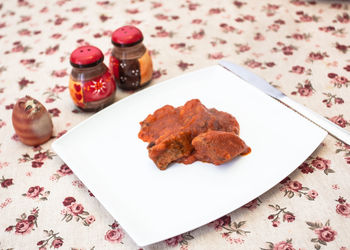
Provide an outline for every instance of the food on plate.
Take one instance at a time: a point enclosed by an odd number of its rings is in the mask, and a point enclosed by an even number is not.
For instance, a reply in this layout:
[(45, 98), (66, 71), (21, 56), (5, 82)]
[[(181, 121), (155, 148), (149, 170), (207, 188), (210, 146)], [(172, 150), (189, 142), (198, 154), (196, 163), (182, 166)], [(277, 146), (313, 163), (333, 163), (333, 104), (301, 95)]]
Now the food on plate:
[(175, 108), (170, 105), (166, 105), (147, 116), (145, 120), (140, 123), (141, 129), (138, 135), (140, 139), (148, 143), (149, 156), (160, 170), (165, 170), (171, 162), (178, 162), (186, 164), (190, 164), (197, 160), (213, 163), (219, 165), (228, 161), (239, 155), (248, 153), (250, 149), (239, 137), (239, 125), (236, 119), (231, 115), (225, 112), (219, 111), (213, 108), (208, 109), (196, 98), (185, 103), (186, 105)]
[(213, 130), (200, 134), (192, 140), (192, 144), (194, 148), (194, 157), (198, 160), (212, 163), (216, 165), (219, 165), (229, 161), (239, 155), (249, 153), (250, 149), (246, 145), (244, 141), (237, 135), (235, 133), (222, 131), (211, 131)]
[(13, 126), (21, 142), (27, 145), (36, 146), (41, 144), (47, 141), (51, 138), (53, 130), (53, 125), (52, 120), (50, 115), (44, 106), (38, 101), (29, 96), (24, 97), (19, 99), (15, 105), (13, 111), (12, 116), (12, 120)]

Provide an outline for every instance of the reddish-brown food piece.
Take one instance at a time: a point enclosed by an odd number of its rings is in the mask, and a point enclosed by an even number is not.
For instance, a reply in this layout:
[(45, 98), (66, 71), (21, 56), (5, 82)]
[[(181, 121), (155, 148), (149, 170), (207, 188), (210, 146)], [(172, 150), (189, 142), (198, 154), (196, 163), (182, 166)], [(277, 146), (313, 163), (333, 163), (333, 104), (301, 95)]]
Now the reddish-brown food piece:
[(168, 164), (179, 159), (180, 158), (188, 156), (192, 153), (193, 147), (191, 144), (192, 138), (191, 133), (186, 131), (173, 134), (170, 135), (163, 140), (153, 146), (149, 148), (149, 155), (151, 159), (155, 162), (159, 169), (163, 170), (167, 168)]
[(234, 133), (230, 132), (218, 131), (209, 131), (199, 135), (192, 140), (192, 144), (195, 150), (194, 157), (198, 160), (215, 164), (216, 165), (220, 165), (226, 162), (231, 160), (237, 156), (246, 153), (250, 151), (249, 147), (246, 146), (245, 142), (241, 139)]
[(175, 108), (173, 106), (167, 105), (157, 110), (140, 123), (141, 127), (138, 137), (148, 143), (149, 156), (155, 163), (159, 169), (164, 170), (172, 162), (180, 162), (189, 164), (197, 160), (195, 157), (196, 153), (192, 141), (197, 136), (208, 131), (222, 131), (231, 133), (237, 135), (239, 134), (239, 124), (233, 116), (225, 112), (219, 111), (215, 109), (207, 109), (197, 98), (189, 101), (183, 106)]
[(176, 130), (180, 130), (181, 126), (179, 119), (179, 110), (174, 108), (174, 107), (169, 105), (165, 105), (165, 106), (155, 111), (154, 114), (148, 115), (146, 119), (140, 123), (141, 129), (138, 135), (140, 139), (146, 142), (153, 142), (161, 136), (166, 136)]
[(218, 122), (219, 126), (218, 130), (220, 131), (233, 132), (238, 135), (239, 135), (239, 130), (240, 128), (238, 123), (236, 119), (230, 114), (225, 112), (219, 111), (214, 108), (209, 109), (209, 110), (216, 118)]

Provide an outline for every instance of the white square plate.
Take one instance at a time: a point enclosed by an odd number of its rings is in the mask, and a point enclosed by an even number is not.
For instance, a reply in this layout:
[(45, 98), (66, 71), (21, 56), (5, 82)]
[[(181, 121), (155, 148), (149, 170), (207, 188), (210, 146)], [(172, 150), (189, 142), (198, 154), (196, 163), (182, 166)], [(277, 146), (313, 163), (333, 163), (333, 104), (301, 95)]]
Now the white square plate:
[[(326, 135), (325, 131), (263, 93), (220, 66), (212, 66), (171, 79), (138, 92), (102, 110), (77, 126), (53, 143), (52, 147), (62, 159), (86, 185), (140, 247), (172, 237), (196, 228), (212, 221), (240, 207), (268, 190), (298, 167), (316, 148), (322, 141)], [(252, 151), (249, 155), (237, 158), (232, 161), (220, 166), (199, 162), (190, 165), (174, 164), (165, 171), (160, 171), (148, 157), (147, 145), (137, 137), (140, 127), (139, 122), (145, 119), (147, 115), (166, 104), (177, 106), (183, 105), (187, 100), (198, 98), (208, 108), (213, 108), (230, 113), (236, 117), (241, 127), (240, 137), (251, 147)]]

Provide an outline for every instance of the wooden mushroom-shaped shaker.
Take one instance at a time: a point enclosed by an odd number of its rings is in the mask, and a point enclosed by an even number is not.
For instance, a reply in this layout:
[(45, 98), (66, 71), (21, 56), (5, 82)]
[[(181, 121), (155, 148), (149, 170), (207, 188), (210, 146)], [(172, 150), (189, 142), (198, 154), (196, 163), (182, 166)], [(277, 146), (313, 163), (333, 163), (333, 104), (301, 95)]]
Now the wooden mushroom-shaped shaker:
[(51, 138), (53, 130), (53, 124), (50, 115), (44, 106), (38, 101), (29, 96), (24, 97), (19, 99), (15, 105), (13, 111), (12, 116), (12, 120), (13, 126), (21, 142), (27, 145), (36, 146), (41, 144), (47, 141)]

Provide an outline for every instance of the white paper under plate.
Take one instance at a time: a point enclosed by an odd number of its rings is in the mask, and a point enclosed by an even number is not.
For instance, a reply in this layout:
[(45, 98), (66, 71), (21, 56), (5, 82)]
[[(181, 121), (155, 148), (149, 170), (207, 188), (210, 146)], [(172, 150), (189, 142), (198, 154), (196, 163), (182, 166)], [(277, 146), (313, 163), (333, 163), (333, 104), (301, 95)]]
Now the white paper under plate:
[[(212, 221), (240, 207), (268, 190), (297, 168), (317, 147), (327, 135), (325, 131), (263, 93), (220, 66), (213, 66), (174, 78), (138, 92), (102, 110), (77, 126), (53, 143), (53, 149), (84, 183), (138, 245), (143, 246), (172, 237), (196, 228)], [(147, 115), (166, 104), (178, 106), (196, 97), (206, 106), (230, 113), (236, 117), (241, 127), (240, 137), (251, 147), (252, 151), (249, 155), (237, 158), (232, 161), (220, 166), (199, 162), (190, 165), (172, 164), (166, 171), (160, 171), (148, 157), (147, 145), (137, 137), (140, 127), (139, 122), (145, 119)]]

